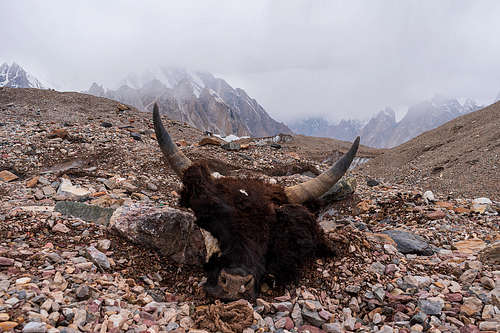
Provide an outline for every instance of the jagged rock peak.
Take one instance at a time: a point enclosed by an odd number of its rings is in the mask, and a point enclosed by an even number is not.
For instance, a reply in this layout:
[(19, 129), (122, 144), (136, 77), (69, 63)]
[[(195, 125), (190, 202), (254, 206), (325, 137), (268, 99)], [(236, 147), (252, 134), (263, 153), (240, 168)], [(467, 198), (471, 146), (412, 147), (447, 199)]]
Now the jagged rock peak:
[[(130, 74), (120, 81), (117, 89), (104, 91), (104, 97), (108, 97), (133, 106), (141, 110), (150, 110), (153, 103), (158, 103), (161, 110), (172, 119), (185, 122), (197, 128), (223, 135), (252, 136), (270, 136), (280, 133), (291, 133), (290, 129), (284, 124), (278, 122), (271, 118), (260, 104), (254, 99), (248, 96), (243, 89), (231, 87), (226, 81), (207, 72), (186, 70), (182, 68), (164, 67), (159, 67), (139, 74)], [(102, 96), (104, 88), (93, 84), (87, 93), (98, 96)]]
[(96, 96), (101, 97), (105, 96), (105, 91), (102, 85), (98, 85), (98, 84), (94, 82), (91, 86), (88, 91), (89, 94)]
[(483, 108), (483, 106), (479, 105), (472, 99), (466, 99), (461, 103), (457, 98), (452, 98), (437, 94), (430, 99), (421, 102), (410, 107), (408, 111), (401, 121), (397, 122), (394, 110), (388, 107), (380, 111), (374, 116), (364, 125), (362, 123), (358, 126), (351, 121), (340, 121), (334, 128), (323, 119), (319, 118), (311, 118), (299, 121), (295, 123), (291, 126), (293, 130), (300, 134), (330, 137), (343, 140), (349, 140), (360, 134), (362, 144), (374, 147), (385, 148), (393, 147), (403, 143), (415, 137), (424, 132), (435, 128), (457, 117)]
[(32, 88), (45, 89), (44, 85), (36, 78), (30, 74), (14, 61), (10, 66), (6, 61), (0, 67), (0, 87), (23, 88)]

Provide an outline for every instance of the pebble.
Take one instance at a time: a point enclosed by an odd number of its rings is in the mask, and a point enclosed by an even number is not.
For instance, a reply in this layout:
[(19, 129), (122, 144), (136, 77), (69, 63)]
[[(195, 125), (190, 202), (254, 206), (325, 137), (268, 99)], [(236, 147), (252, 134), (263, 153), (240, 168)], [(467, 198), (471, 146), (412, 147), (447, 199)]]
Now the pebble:
[(385, 265), (377, 261), (372, 264), (371, 263), (370, 269), (371, 271), (380, 274), (378, 275), (383, 275), (385, 271)]
[(422, 312), (428, 315), (437, 315), (441, 314), (442, 309), (444, 305), (444, 301), (440, 298), (438, 297), (433, 297), (426, 299), (422, 299), (418, 301), (418, 306)]
[(432, 212), (428, 214), (427, 213), (427, 217), (431, 220), (435, 220), (442, 219), (446, 217), (446, 213), (443, 211), (439, 210), (437, 211)]
[(480, 323), (479, 324), (479, 330), (484, 331), (500, 332), (500, 321), (484, 321)]
[(37, 322), (28, 322), (23, 328), (22, 332), (25, 333), (42, 333), (47, 332), (47, 328), (45, 323)]
[(322, 325), (322, 329), (325, 331), (329, 333), (342, 333), (344, 332), (342, 327), (340, 323), (336, 322), (334, 323), (326, 323)]
[(0, 257), (0, 266), (12, 266), (14, 263), (14, 259), (2, 257)]
[(22, 277), (24, 278), (19, 278), (15, 280), (15, 284), (18, 285), (23, 285), (28, 283), (31, 282), (32, 279), (29, 277)]
[(460, 308), (460, 312), (466, 315), (471, 316), (479, 314), (481, 312), (483, 305), (480, 299), (479, 299), (475, 297), (464, 297), (463, 300), (463, 304)]
[(76, 298), (80, 301), (89, 299), (90, 295), (90, 291), (88, 286), (85, 285), (79, 286), (76, 291)]
[(429, 245), (423, 238), (419, 236), (405, 231), (399, 230), (387, 230), (383, 232), (388, 235), (396, 242), (398, 251), (404, 254), (412, 254), (423, 255), (428, 256), (433, 254), (434, 252)]
[(359, 285), (350, 285), (345, 288), (346, 293), (347, 292), (353, 294), (358, 294), (361, 289)]
[(425, 192), (424, 192), (423, 196), (422, 196), (425, 202), (427, 203), (436, 201), (435, 197), (432, 191), (427, 191)]
[(87, 249), (87, 253), (95, 264), (103, 269), (109, 270), (111, 266), (109, 260), (105, 254), (98, 250), (93, 246), (89, 246)]
[(19, 325), (17, 322), (10, 321), (6, 321), (4, 322), (0, 322), (0, 329), (2, 332), (6, 332), (11, 330)]
[(460, 277), (459, 280), (463, 283), (467, 285), (470, 285), (475, 279), (478, 274), (478, 271), (475, 269), (468, 269), (470, 270), (466, 270)]
[(3, 182), (8, 182), (19, 179), (18, 178), (18, 176), (7, 170), (2, 170), (4, 171), (0, 171), (0, 180), (5, 181)]
[(308, 310), (310, 309), (303, 309), (302, 311), (302, 315), (304, 319), (313, 325), (319, 327), (321, 327), (322, 324), (326, 322), (326, 320), (320, 317), (318, 313), (319, 312)]
[(62, 233), (68, 233), (70, 230), (67, 226), (62, 223), (56, 223), (52, 229), (52, 231)]
[(98, 249), (106, 251), (109, 250), (109, 249), (111, 245), (111, 241), (107, 239), (102, 239), (97, 242), (97, 245)]
[(488, 289), (491, 290), (495, 288), (495, 283), (492, 278), (486, 277), (485, 276), (481, 278), (480, 281), (483, 286)]

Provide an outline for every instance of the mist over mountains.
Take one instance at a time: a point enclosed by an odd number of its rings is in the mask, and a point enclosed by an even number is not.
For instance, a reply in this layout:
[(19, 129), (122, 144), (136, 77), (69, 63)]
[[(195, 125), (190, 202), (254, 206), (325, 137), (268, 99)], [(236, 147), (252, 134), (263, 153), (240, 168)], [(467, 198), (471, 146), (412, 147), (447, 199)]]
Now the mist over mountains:
[(231, 87), (227, 82), (207, 72), (194, 71), (178, 68), (162, 67), (139, 74), (130, 74), (119, 82), (117, 89), (107, 89), (95, 83), (85, 92), (92, 95), (114, 99), (133, 106), (141, 110), (151, 110), (154, 103), (158, 104), (161, 112), (167, 114), (169, 118), (187, 123), (197, 128), (222, 135), (253, 136), (269, 136), (281, 133), (291, 133), (290, 129), (284, 124), (276, 121), (270, 117), (261, 105), (247, 94), (243, 89)]
[(361, 136), (361, 143), (369, 146), (381, 148), (391, 148), (403, 143), (415, 137), (424, 132), (435, 128), (457, 117), (484, 108), (471, 99), (467, 99), (461, 103), (456, 99), (437, 95), (430, 99), (409, 107), (408, 111), (404, 117), (398, 122), (396, 118), (394, 110), (388, 107), (380, 111), (366, 123), (356, 120), (342, 120), (335, 124), (330, 124), (325, 120), (321, 118), (310, 118), (298, 121), (290, 125), (290, 128), (297, 133), (306, 135), (328, 137), (350, 141), (357, 136)]
[[(311, 117), (293, 122), (288, 126), (273, 119), (257, 101), (249, 96), (243, 89), (231, 87), (226, 81), (207, 72), (195, 71), (171, 67), (160, 67), (140, 74), (132, 73), (117, 82), (115, 89), (108, 89), (94, 82), (86, 93), (100, 97), (110, 98), (135, 107), (142, 111), (151, 110), (154, 103), (158, 103), (160, 110), (174, 120), (185, 122), (196, 128), (225, 136), (229, 135), (261, 137), (275, 135), (279, 133), (292, 133), (350, 141), (359, 135), (363, 144), (379, 148), (390, 148), (401, 144), (427, 131), (435, 128), (462, 115), (484, 108), (472, 99), (460, 100), (439, 95), (409, 107), (407, 114), (398, 122), (395, 113), (390, 107), (383, 109), (366, 121), (351, 119), (343, 119), (333, 124), (320, 117)], [(43, 89), (48, 88), (14, 61), (12, 64), (4, 63), (0, 66), (0, 87), (29, 88)], [(500, 92), (495, 100), (500, 100)]]

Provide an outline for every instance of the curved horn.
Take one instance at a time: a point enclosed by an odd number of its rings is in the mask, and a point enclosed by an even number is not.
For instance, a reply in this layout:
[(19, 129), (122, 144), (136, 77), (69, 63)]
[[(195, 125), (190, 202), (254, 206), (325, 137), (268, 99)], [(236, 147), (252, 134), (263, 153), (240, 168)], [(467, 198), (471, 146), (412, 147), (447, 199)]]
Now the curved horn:
[(325, 193), (346, 173), (354, 158), (358, 149), (360, 137), (358, 136), (347, 153), (328, 170), (324, 172), (320, 175), (310, 180), (303, 183), (285, 188), (285, 193), (291, 203), (302, 203), (315, 198), (318, 198)]
[(192, 165), (192, 162), (181, 152), (177, 146), (172, 140), (170, 136), (163, 126), (160, 116), (157, 104), (155, 102), (153, 109), (153, 119), (156, 136), (159, 145), (166, 159), (171, 167), (178, 176), (182, 178), (184, 171)]

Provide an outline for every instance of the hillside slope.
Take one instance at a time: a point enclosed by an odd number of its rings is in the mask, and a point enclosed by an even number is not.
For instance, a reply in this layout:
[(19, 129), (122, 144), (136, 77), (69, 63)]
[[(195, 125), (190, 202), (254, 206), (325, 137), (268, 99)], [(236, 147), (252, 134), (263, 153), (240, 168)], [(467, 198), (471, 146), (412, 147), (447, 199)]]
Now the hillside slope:
[[(23, 151), (30, 151), (37, 163), (30, 159), (24, 159), (11, 156), (0, 161), (0, 169), (14, 169), (27, 177), (59, 163), (75, 159), (84, 160), (105, 170), (124, 170), (131, 173), (138, 163), (152, 174), (165, 176), (165, 170), (157, 144), (154, 139), (150, 112), (140, 111), (131, 106), (128, 110), (119, 110), (120, 103), (111, 99), (73, 92), (63, 92), (35, 89), (0, 88), (0, 106), (2, 129), (22, 133), (20, 142), (10, 141), (9, 145), (19, 145)], [(324, 162), (317, 168), (325, 168), (349, 149), (351, 144), (337, 140), (297, 136), (291, 137), (291, 142), (281, 143), (282, 149), (271, 148), (268, 144), (262, 145), (250, 144), (248, 149), (232, 154), (218, 146), (199, 146), (198, 143), (204, 136), (202, 131), (179, 121), (169, 119), (165, 121), (174, 140), (181, 144), (186, 154), (193, 159), (205, 158), (218, 161), (214, 167), (220, 167), (219, 171), (224, 174), (232, 172), (253, 174), (265, 170), (274, 175), (288, 174), (300, 171), (303, 165), (315, 166), (318, 162)], [(56, 129), (65, 129), (72, 137), (70, 145), (62, 150), (49, 148), (54, 144), (51, 140), (43, 139), (51, 131)], [(379, 150), (361, 146), (357, 155), (362, 158), (370, 158), (380, 154)], [(165, 182), (164, 194), (169, 194), (169, 189), (179, 184), (177, 181)], [(293, 163), (301, 166), (297, 168), (289, 168)], [(253, 137), (249, 142), (259, 140)], [(168, 170), (169, 177), (174, 175)]]
[(386, 152), (359, 168), (368, 176), (377, 177), (390, 182), (405, 183), (411, 185), (417, 185), (453, 196), (485, 196), (496, 199), (500, 198), (500, 101), (488, 107), (457, 118), (433, 130), (426, 132), (411, 140)]

